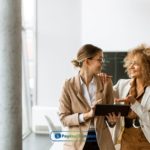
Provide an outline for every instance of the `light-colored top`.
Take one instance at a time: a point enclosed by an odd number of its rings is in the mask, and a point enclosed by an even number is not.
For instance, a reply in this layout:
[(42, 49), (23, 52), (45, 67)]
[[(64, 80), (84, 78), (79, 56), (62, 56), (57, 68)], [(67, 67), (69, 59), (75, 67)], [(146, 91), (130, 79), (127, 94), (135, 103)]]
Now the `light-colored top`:
[[(80, 78), (80, 82), (83, 95), (85, 98), (85, 99), (89, 105), (90, 107), (95, 100), (96, 86), (96, 82), (94, 76), (92, 79), (90, 83), (89, 84), (88, 89), (85, 83), (83, 81), (81, 77)], [(84, 118), (83, 117), (83, 113), (79, 114), (79, 122), (81, 123), (85, 122)], [(94, 124), (92, 121), (90, 127), (92, 129), (94, 129)]]

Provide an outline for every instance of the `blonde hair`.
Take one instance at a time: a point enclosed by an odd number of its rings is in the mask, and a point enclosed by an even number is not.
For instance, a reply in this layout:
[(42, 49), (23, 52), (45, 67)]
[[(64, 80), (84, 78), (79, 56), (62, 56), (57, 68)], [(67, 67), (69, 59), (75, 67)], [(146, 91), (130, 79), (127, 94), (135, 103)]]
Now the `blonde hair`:
[(74, 59), (71, 61), (72, 63), (75, 67), (80, 67), (81, 69), (83, 61), (87, 58), (91, 58), (95, 56), (97, 56), (95, 55), (99, 52), (102, 52), (102, 49), (91, 44), (85, 44), (87, 45), (83, 45), (79, 50), (77, 54), (76, 59)]
[(139, 56), (140, 61), (141, 61), (140, 65), (142, 66), (142, 75), (144, 83), (146, 83), (150, 84), (150, 47), (146, 46), (145, 44), (141, 44), (141, 45), (136, 47), (132, 49), (128, 52), (126, 57), (124, 59), (124, 67), (125, 67), (128, 74), (130, 77), (129, 67), (130, 63), (132, 60), (134, 56)]

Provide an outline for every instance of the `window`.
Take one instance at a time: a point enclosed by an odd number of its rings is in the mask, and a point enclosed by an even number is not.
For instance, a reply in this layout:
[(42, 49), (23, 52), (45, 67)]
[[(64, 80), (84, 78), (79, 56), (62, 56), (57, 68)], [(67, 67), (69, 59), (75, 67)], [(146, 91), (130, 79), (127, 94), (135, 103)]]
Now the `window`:
[(23, 0), (22, 3), (22, 47), (22, 90), (22, 112), (23, 118), (22, 116), (23, 133), (22, 133), (24, 138), (31, 130), (31, 109), (33, 102), (34, 104), (35, 96), (36, 91), (35, 93), (36, 88), (35, 83), (35, 55), (36, 57), (35, 48), (35, 0)]

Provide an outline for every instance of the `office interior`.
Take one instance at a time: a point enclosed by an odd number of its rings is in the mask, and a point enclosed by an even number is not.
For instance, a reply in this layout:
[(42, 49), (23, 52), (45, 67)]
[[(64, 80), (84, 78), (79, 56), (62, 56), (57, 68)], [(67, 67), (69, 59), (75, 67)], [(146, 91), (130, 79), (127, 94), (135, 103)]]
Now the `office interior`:
[[(39, 0), (14, 0), (13, 3), (8, 0), (0, 2), (1, 11), (0, 30), (3, 31), (0, 37), (1, 47), (1, 53), (0, 68), (2, 73), (0, 73), (0, 80), (2, 84), (0, 94), (1, 92), (0, 105), (1, 105), (0, 112), (2, 119), (0, 125), (1, 132), (0, 149), (3, 150), (43, 150), (53, 150), (62, 149), (62, 143), (57, 143), (51, 140), (49, 135), (50, 131), (57, 130), (64, 130), (59, 120), (58, 114), (59, 98), (63, 82), (68, 78), (78, 73), (78, 70), (73, 67), (70, 61), (75, 57), (78, 50), (82, 45), (88, 43), (93, 44), (103, 49), (106, 62), (103, 71), (113, 76), (113, 83), (115, 84), (119, 78), (128, 78), (122, 66), (123, 64), (123, 59), (128, 50), (142, 43), (149, 44), (150, 42), (150, 21), (149, 17), (150, 11), (150, 0), (63, 0), (47, 0), (43, 1)], [(21, 24), (19, 21), (14, 23), (13, 19), (13, 15), (20, 16)], [(14, 24), (10, 33), (4, 31), (10, 29), (8, 24)], [(19, 47), (15, 46), (15, 44), (20, 45), (20, 50), (16, 51), (14, 49)], [(12, 67), (17, 66), (10, 71), (7, 70), (9, 65)], [(9, 82), (15, 89), (10, 90), (9, 87)], [(16, 29), (21, 30), (21, 35), (20, 37)], [(20, 28), (15, 28), (17, 23), (21, 25)], [(17, 101), (12, 102), (12, 98), (18, 98)], [(20, 41), (12, 40), (12, 38), (21, 39)], [(6, 38), (4, 32), (13, 37), (6, 36)], [(9, 45), (10, 41), (15, 42)], [(21, 77), (17, 73), (21, 72)], [(9, 94), (9, 91), (15, 93)], [(5, 89), (8, 89), (6, 94)], [(10, 47), (14, 45), (13, 49)], [(13, 13), (10, 13), (11, 9)]]

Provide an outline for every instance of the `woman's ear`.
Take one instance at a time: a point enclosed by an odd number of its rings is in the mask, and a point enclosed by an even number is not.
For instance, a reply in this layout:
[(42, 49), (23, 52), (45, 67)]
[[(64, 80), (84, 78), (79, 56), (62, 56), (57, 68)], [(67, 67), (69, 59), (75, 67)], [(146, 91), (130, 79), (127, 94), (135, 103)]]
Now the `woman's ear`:
[(90, 64), (90, 62), (88, 58), (85, 59), (85, 64), (88, 65)]
[(89, 67), (90, 63), (90, 61), (87, 57), (83, 62), (83, 66), (88, 67)]

